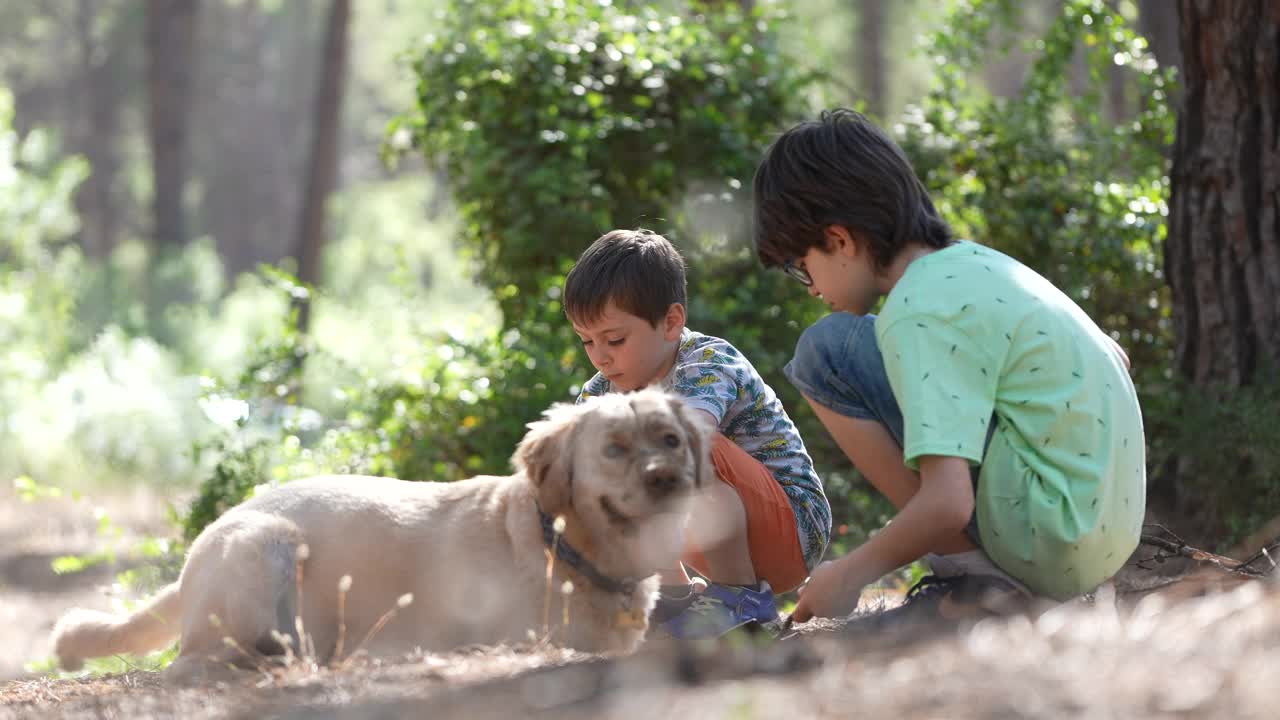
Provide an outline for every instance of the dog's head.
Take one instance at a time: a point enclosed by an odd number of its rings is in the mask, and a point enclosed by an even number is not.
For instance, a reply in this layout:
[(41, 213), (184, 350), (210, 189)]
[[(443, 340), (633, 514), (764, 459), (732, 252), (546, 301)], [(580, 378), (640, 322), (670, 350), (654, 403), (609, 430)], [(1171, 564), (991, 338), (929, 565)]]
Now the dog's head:
[(654, 570), (677, 560), (689, 503), (695, 491), (712, 478), (710, 446), (714, 428), (679, 397), (656, 389), (626, 394), (614, 394), (593, 398), (579, 405), (557, 405), (548, 410), (541, 421), (534, 422), (517, 449), (513, 462), (534, 486), (540, 507), (549, 514), (566, 514), (582, 523), (599, 545), (617, 549), (637, 569)]

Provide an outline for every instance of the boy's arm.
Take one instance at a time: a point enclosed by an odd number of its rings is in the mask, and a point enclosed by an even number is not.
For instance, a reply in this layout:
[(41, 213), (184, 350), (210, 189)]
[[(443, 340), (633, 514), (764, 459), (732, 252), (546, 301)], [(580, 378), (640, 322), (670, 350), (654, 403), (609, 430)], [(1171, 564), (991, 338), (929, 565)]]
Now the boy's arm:
[(707, 410), (695, 407), (694, 412), (702, 416), (707, 423), (709, 423), (710, 427), (715, 428), (718, 433), (719, 419), (717, 417)]
[(943, 541), (961, 531), (969, 522), (975, 503), (968, 460), (960, 457), (931, 455), (919, 457), (921, 487), (891, 523), (858, 548), (842, 558), (822, 564), (813, 572), (791, 617), (798, 622), (804, 622), (815, 616), (825, 617), (844, 616), (856, 609), (862, 588), (890, 571), (916, 560), (933, 550)]
[(741, 391), (735, 379), (735, 371), (738, 359), (713, 346), (701, 350), (703, 356), (695, 360), (679, 357), (673, 372), (675, 379), (670, 390), (683, 397), (691, 408), (703, 412), (712, 419), (712, 426), (718, 429), (723, 418), (728, 410), (737, 400)]

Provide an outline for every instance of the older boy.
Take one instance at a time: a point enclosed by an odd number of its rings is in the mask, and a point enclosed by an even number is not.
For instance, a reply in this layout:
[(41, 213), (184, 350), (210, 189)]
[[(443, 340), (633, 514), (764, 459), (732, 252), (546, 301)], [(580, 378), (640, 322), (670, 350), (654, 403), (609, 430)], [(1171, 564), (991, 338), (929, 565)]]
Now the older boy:
[(644, 230), (617, 230), (600, 237), (582, 255), (566, 278), (563, 297), (565, 311), (598, 373), (584, 385), (580, 398), (659, 385), (681, 395), (718, 428), (711, 455), (719, 482), (711, 483), (694, 506), (688, 537), (689, 548), (684, 561), (711, 582), (697, 593), (683, 567), (673, 568), (663, 577), (664, 588), (654, 620), (676, 637), (713, 636), (748, 622), (769, 622), (778, 618), (773, 591), (785, 592), (799, 586), (824, 553), (831, 527), (830, 508), (803, 442), (775, 394), (745, 357), (727, 341), (686, 329), (686, 289), (684, 261), (664, 237)]
[[(944, 615), (992, 589), (1064, 599), (1093, 589), (1119, 569), (1137, 545), (1145, 507), (1145, 460), (1141, 414), (1123, 352), (1078, 306), (1043, 277), (1009, 257), (981, 245), (954, 240), (899, 147), (860, 114), (839, 109), (788, 130), (771, 146), (755, 176), (755, 243), (761, 262), (787, 270), (836, 311), (804, 332), (786, 372), (859, 471), (900, 510), (893, 522), (856, 550), (815, 570), (793, 615), (795, 620), (849, 614), (866, 584), (898, 567), (929, 554), (935, 573), (909, 595), (908, 612)], [(886, 298), (879, 317), (867, 315), (879, 298)]]

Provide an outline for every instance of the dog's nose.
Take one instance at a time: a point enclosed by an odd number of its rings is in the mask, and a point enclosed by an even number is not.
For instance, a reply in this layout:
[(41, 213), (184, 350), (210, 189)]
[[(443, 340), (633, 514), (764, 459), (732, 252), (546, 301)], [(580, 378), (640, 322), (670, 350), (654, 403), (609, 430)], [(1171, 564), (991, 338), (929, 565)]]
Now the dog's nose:
[(654, 497), (661, 497), (669, 494), (677, 487), (679, 480), (677, 473), (670, 468), (660, 467), (647, 470), (644, 479), (647, 491)]

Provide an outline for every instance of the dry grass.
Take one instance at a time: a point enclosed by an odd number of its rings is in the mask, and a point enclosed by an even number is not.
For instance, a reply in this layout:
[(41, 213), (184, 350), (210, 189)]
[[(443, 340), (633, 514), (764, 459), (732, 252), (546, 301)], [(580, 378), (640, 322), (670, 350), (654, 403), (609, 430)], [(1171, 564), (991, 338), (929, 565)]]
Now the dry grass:
[(531, 716), (566, 718), (688, 717), (709, 718), (797, 717), (1096, 718), (1274, 718), (1272, 675), (1280, 663), (1280, 589), (1267, 581), (1221, 581), (1195, 576), (1155, 593), (1143, 592), (1060, 606), (1040, 615), (985, 620), (965, 628), (853, 636), (831, 621), (800, 626), (804, 632), (783, 642), (740, 636), (702, 645), (651, 644), (630, 658), (602, 658), (546, 646), (479, 648), (445, 654), (420, 654), (382, 662), (359, 655), (339, 670), (299, 664), (266, 672), (244, 672), (234, 682), (201, 689), (171, 690), (160, 686), (154, 674), (137, 672), (97, 680), (23, 681), (0, 688), (0, 718), (177, 717), (509, 718)]

